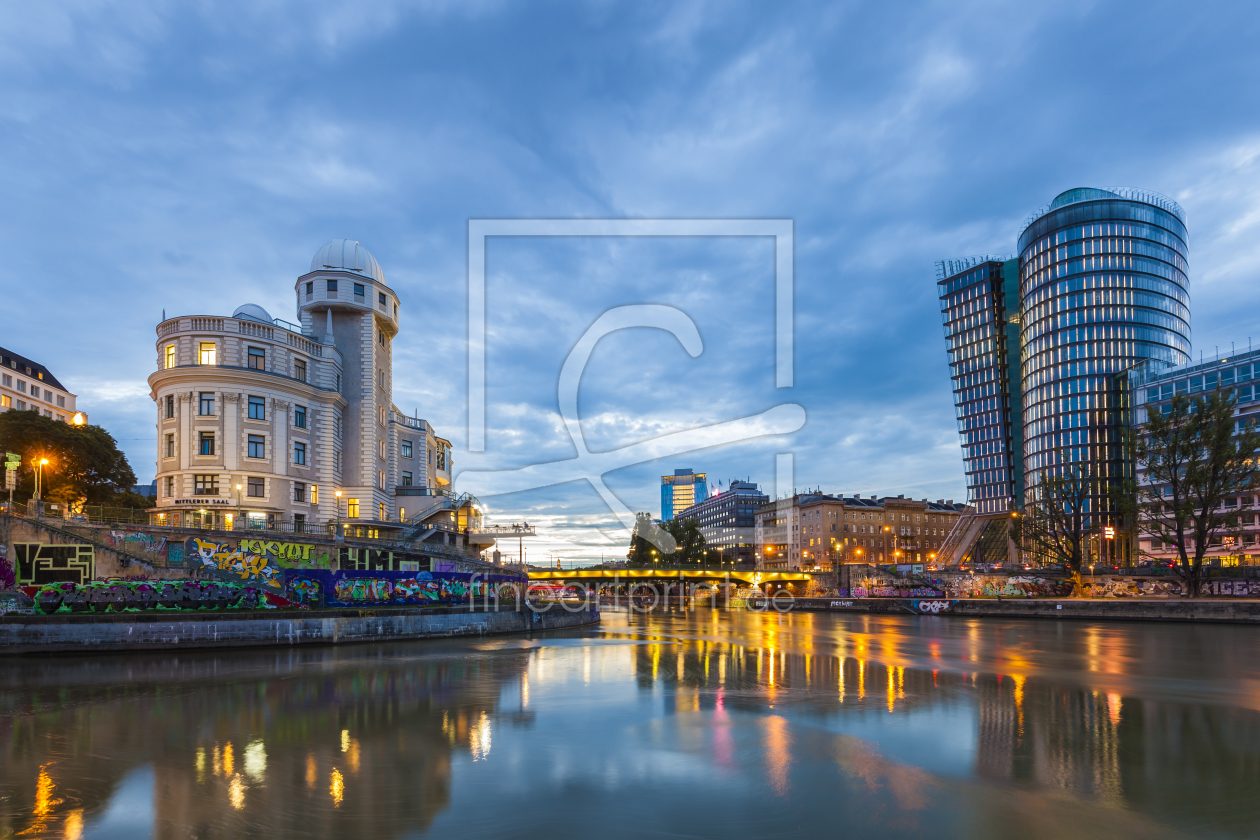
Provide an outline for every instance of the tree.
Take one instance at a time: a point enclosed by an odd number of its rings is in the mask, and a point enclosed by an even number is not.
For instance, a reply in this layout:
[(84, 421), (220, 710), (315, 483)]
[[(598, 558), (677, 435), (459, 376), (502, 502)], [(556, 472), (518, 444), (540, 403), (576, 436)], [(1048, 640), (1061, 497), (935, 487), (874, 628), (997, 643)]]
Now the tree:
[(14, 496), (15, 501), (30, 499), (34, 493), (37, 462), (45, 457), (49, 462), (42, 470), (42, 498), (75, 506), (86, 504), (114, 504), (120, 492), (126, 493), (135, 482), (135, 475), (110, 434), (101, 427), (93, 425), (76, 426), (44, 417), (33, 411), (12, 410), (0, 414), (0, 449), (22, 455), (22, 463)]
[(658, 525), (652, 522), (649, 514), (639, 512), (627, 557), (630, 565), (643, 567), (655, 565), (676, 566), (702, 563), (706, 544), (695, 519), (670, 519)]
[(1253, 421), (1241, 427), (1235, 417), (1235, 397), (1229, 390), (1219, 390), (1203, 396), (1176, 395), (1164, 411), (1151, 410), (1145, 422), (1133, 431), (1128, 442), (1138, 477), (1128, 486), (1127, 505), (1140, 533), (1177, 549), (1177, 569), (1189, 597), (1198, 597), (1204, 579), (1203, 558), (1209, 547), (1238, 528), (1240, 506), (1224, 507), (1225, 499), (1255, 491), (1260, 484), (1260, 469), (1256, 457), (1260, 436)]
[[(1038, 474), (1031, 501), (1011, 517), (1011, 534), (1013, 539), (1040, 558), (1063, 566), (1070, 574), (1076, 591), (1080, 589), (1082, 568), (1088, 552), (1088, 541), (1095, 524), (1095, 512), (1091, 511), (1090, 498), (1099, 496), (1102, 483), (1088, 462), (1068, 462), (1047, 468)], [(1058, 452), (1060, 461), (1066, 460)]]

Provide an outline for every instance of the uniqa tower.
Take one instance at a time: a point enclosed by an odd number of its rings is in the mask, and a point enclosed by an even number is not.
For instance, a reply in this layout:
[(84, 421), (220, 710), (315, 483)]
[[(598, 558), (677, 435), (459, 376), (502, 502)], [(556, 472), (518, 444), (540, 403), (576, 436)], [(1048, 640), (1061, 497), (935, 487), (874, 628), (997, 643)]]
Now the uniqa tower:
[(1031, 216), (1020, 233), (1015, 257), (978, 257), (938, 262), (938, 282), (970, 501), (980, 516), (998, 517), (1032, 499), (1042, 476), (1055, 469), (1086, 469), (1100, 480), (1090, 500), (1091, 528), (1119, 524), (1106, 486), (1127, 472), (1122, 441), (1124, 422), (1117, 375), (1149, 359), (1176, 365), (1189, 362), (1191, 343), (1187, 264), (1188, 240), (1184, 211), (1176, 202), (1156, 193), (1128, 188), (1078, 188), (1066, 191)]

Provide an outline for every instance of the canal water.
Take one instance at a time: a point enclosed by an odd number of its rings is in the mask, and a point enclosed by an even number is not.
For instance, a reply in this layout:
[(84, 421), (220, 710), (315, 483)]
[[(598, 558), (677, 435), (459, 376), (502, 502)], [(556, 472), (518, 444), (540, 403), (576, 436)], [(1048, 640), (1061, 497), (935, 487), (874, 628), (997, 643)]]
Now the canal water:
[(272, 650), (11, 659), (0, 663), (0, 837), (112, 838), (791, 837), (848, 836), (869, 838), (1260, 837), (1260, 634), (1255, 627), (702, 611), (634, 614), (606, 610), (601, 628), (524, 637)]

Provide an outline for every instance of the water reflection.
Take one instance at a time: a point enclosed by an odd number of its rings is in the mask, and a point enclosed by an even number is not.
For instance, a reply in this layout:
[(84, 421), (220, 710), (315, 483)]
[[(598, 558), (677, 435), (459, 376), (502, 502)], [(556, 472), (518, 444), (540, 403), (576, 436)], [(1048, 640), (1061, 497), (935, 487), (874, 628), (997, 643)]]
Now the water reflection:
[(879, 837), (912, 836), (1253, 836), (1260, 832), (1260, 668), (1255, 631), (1246, 627), (974, 621), (945, 618), (703, 612), (606, 615), (602, 629), (511, 639), (245, 653), (17, 660), (0, 665), (0, 837), (282, 837), (523, 836), (633, 836), (662, 831), (700, 836), (753, 837), (842, 830)]

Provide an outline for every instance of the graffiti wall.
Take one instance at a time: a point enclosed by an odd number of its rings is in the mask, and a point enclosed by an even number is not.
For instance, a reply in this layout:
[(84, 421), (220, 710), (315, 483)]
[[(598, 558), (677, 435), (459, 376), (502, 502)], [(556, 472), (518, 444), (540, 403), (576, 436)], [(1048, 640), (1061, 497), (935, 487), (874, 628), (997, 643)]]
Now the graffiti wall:
[(44, 614), (92, 612), (96, 613), (155, 610), (271, 609), (298, 606), (282, 596), (253, 587), (233, 583), (209, 581), (94, 581), (86, 584), (60, 582), (38, 587), (24, 587), (24, 593), (33, 600), (36, 611)]
[(164, 552), (168, 541), (166, 536), (154, 536), (142, 531), (115, 530), (110, 532), (110, 544), (114, 547), (125, 549), (138, 549), (151, 554), (160, 555)]
[(93, 546), (80, 544), (14, 543), (11, 556), (17, 585), (39, 585), (60, 582), (85, 583), (95, 577), (95, 559)]
[(366, 571), (417, 572), (444, 571), (439, 568), (431, 568), (431, 561), (427, 556), (393, 551), (386, 549), (373, 549), (344, 546), (339, 549), (339, 568), (343, 570)]
[(295, 602), (313, 606), (353, 607), (467, 603), (469, 599), (514, 602), (521, 580), (511, 576), (376, 570), (372, 571), (352, 570), (285, 570), (284, 575), (286, 597)]
[[(193, 537), (185, 542), (186, 566), (234, 583), (248, 583), (278, 592), (284, 589), (283, 569), (275, 558), (253, 552), (242, 547)], [(255, 542), (246, 540), (243, 544)]]
[(982, 575), (966, 575), (936, 582), (950, 598), (997, 597), (1023, 598), (1030, 597), (1066, 597), (1071, 595), (1073, 587), (1071, 581), (1031, 576)]

